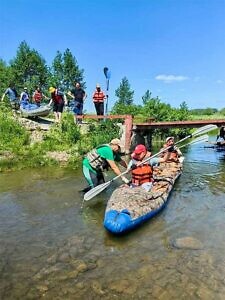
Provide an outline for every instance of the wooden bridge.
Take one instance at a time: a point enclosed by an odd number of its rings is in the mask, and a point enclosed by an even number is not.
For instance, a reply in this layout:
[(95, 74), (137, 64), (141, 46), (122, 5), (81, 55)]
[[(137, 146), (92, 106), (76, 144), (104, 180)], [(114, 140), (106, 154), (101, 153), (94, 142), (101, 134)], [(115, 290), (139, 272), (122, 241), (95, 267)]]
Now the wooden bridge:
[(201, 120), (192, 120), (178, 121), (156, 122), (152, 119), (149, 120), (149, 122), (141, 123), (134, 123), (131, 115), (107, 115), (102, 116), (90, 115), (85, 115), (77, 117), (83, 119), (124, 119), (124, 135), (123, 139), (124, 141), (125, 151), (127, 154), (130, 150), (131, 140), (133, 132), (137, 132), (141, 133), (145, 132), (145, 134), (149, 135), (150, 144), (151, 141), (152, 130), (157, 129), (180, 128), (197, 128), (205, 125), (212, 124), (217, 125), (219, 128), (221, 125), (225, 125), (225, 119)]

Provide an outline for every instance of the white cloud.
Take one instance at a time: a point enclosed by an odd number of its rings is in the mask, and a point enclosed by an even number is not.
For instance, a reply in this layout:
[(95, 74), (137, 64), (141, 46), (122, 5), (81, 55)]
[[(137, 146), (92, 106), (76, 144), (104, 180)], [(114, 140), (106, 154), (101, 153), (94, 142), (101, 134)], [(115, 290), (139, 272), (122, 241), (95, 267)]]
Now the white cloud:
[(216, 83), (221, 84), (223, 83), (223, 81), (219, 79), (219, 80), (216, 81)]
[(156, 80), (160, 80), (166, 83), (176, 82), (180, 82), (183, 81), (190, 79), (188, 77), (180, 75), (178, 76), (174, 75), (170, 75), (160, 74), (161, 75), (157, 75), (155, 78)]

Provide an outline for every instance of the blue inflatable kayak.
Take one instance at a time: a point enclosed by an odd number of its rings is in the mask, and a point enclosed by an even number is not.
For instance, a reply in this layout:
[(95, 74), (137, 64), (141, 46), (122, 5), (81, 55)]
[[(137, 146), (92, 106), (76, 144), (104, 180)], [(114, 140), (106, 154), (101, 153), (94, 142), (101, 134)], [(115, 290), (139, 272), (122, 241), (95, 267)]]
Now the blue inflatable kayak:
[(20, 108), (21, 113), (23, 117), (31, 117), (46, 116), (50, 113), (51, 109), (51, 107), (47, 105), (42, 106), (38, 106), (35, 104), (29, 104), (25, 105), (21, 105)]
[(134, 229), (153, 217), (164, 208), (168, 200), (171, 191), (177, 178), (182, 174), (183, 158), (182, 156), (179, 163), (172, 162), (160, 164), (160, 167), (154, 170), (154, 184), (150, 192), (145, 191), (142, 187), (133, 188), (122, 186), (116, 189), (111, 196), (107, 204), (104, 219), (104, 227), (111, 233), (119, 235)]

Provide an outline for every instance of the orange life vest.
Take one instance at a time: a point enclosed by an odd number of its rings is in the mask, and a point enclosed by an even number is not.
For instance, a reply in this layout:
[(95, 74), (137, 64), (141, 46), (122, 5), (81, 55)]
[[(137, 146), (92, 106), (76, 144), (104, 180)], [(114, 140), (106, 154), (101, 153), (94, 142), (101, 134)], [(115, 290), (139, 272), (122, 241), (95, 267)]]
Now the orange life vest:
[(144, 184), (142, 183), (152, 182), (153, 180), (153, 170), (151, 166), (147, 163), (145, 164), (143, 164), (132, 170), (132, 183), (135, 185), (139, 185), (137, 186)]
[(94, 102), (104, 102), (105, 94), (104, 95), (103, 91), (97, 92), (99, 91), (95, 91), (93, 95), (93, 97), (92, 97)]

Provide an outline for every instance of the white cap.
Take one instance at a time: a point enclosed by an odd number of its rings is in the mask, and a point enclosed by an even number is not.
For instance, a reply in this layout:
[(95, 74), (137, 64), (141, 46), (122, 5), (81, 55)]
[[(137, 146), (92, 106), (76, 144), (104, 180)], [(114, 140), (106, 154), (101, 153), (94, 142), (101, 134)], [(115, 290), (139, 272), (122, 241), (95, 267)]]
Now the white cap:
[(166, 143), (167, 142), (172, 139), (174, 140), (174, 137), (170, 136), (172, 137), (167, 137), (166, 139)]

